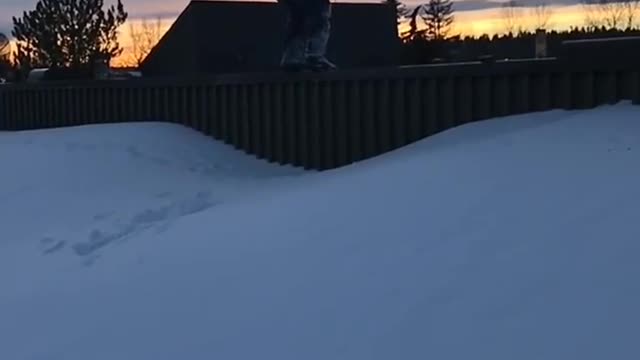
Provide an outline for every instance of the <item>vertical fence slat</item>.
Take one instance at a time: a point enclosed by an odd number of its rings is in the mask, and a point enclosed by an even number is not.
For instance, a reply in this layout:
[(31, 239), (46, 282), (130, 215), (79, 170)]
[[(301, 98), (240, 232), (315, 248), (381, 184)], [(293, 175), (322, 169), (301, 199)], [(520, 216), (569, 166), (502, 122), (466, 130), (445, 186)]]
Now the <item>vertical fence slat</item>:
[(124, 86), (117, 86), (116, 88), (118, 96), (117, 97), (117, 101), (114, 105), (117, 110), (117, 122), (127, 122), (127, 116), (129, 112), (129, 89)]
[(420, 99), (422, 95), (422, 79), (418, 78), (410, 79), (407, 88), (408, 93), (406, 102), (407, 108), (407, 134), (409, 142), (414, 142), (421, 139), (423, 130), (422, 129), (422, 108)]
[(83, 125), (86, 124), (90, 124), (91, 121), (88, 114), (88, 109), (90, 105), (91, 97), (91, 86), (86, 86), (77, 94), (78, 98), (78, 113), (79, 123)]
[(134, 94), (133, 95), (133, 103), (134, 111), (133, 116), (135, 121), (144, 121), (144, 98), (143, 100), (144, 94), (144, 89), (140, 86), (138, 84), (134, 84), (133, 87)]
[(295, 83), (289, 81), (284, 84), (283, 104), (284, 108), (284, 115), (282, 118), (283, 132), (282, 130), (283, 152), (283, 163), (288, 164), (292, 164), (294, 159), (295, 143), (295, 123), (296, 111), (295, 107), (296, 93)]
[(509, 88), (510, 80), (509, 76), (505, 75), (500, 75), (502, 76), (497, 76), (495, 80), (492, 84), (492, 100), (493, 104), (492, 109), (493, 110), (492, 117), (500, 117), (509, 115), (510, 113), (511, 94)]
[(233, 87), (235, 89), (233, 99), (234, 97), (232, 111), (234, 120), (231, 127), (233, 129), (234, 139), (233, 144), (236, 149), (242, 149), (244, 143), (246, 138), (245, 129), (246, 105), (247, 89), (246, 84), (234, 84)]
[(9, 111), (11, 115), (9, 117), (9, 123), (8, 130), (12, 131), (13, 130), (17, 130), (18, 126), (17, 127), (18, 121), (18, 115), (19, 113), (17, 100), (19, 91), (17, 89), (8, 94)]
[(531, 95), (530, 75), (527, 73), (522, 73), (514, 77), (514, 83), (515, 89), (514, 93), (516, 94), (515, 103), (514, 114), (521, 114), (526, 113), (530, 111), (531, 103), (530, 101)]
[(219, 140), (226, 141), (228, 134), (227, 128), (228, 118), (228, 87), (225, 85), (217, 85), (215, 88), (215, 94), (216, 102), (217, 106), (214, 112), (214, 131), (213, 136)]
[(39, 128), (37, 123), (38, 103), (37, 104), (38, 99), (39, 89), (30, 88), (28, 92), (29, 102), (29, 119), (27, 125), (29, 129), (37, 129)]
[(263, 141), (263, 136), (264, 130), (263, 126), (264, 112), (260, 99), (260, 83), (251, 84), (250, 91), (249, 111), (248, 113), (250, 128), (250, 151), (259, 158), (264, 158)]
[(323, 154), (322, 159), (323, 169), (328, 169), (336, 167), (336, 150), (335, 142), (336, 140), (333, 136), (335, 107), (333, 99), (336, 93), (334, 90), (334, 82), (323, 82), (320, 89), (322, 102), (321, 107), (321, 134)]
[(61, 87), (55, 87), (55, 99), (54, 104), (56, 117), (50, 125), (52, 128), (61, 127), (65, 127), (69, 125), (69, 118), (65, 111), (65, 104), (66, 98), (65, 93), (65, 89)]
[(263, 118), (263, 122), (262, 126), (263, 130), (263, 149), (264, 158), (271, 162), (275, 161), (274, 154), (274, 130), (273, 126), (274, 112), (274, 98), (272, 88), (269, 84), (261, 84), (260, 89), (260, 97), (262, 104)]
[(7, 118), (8, 120), (7, 111), (6, 96), (7, 92), (2, 88), (0, 88), (0, 131), (4, 131), (7, 130)]
[(0, 111), (4, 111), (4, 122), (3, 129), (7, 131), (13, 130), (12, 125), (14, 116), (12, 109), (12, 98), (15, 91), (6, 91), (4, 95), (3, 107)]
[(376, 155), (375, 151), (376, 149), (376, 130), (375, 123), (376, 95), (374, 84), (373, 80), (364, 80), (363, 83), (363, 94), (362, 94), (364, 103), (363, 114), (363, 121), (362, 125), (363, 133), (363, 153), (366, 158), (368, 158)]
[(92, 87), (91, 92), (93, 93), (91, 95), (92, 101), (89, 108), (89, 116), (92, 123), (99, 123), (101, 117), (103, 113), (103, 90), (101, 86), (97, 85), (97, 86)]
[(390, 97), (390, 85), (389, 80), (383, 80), (385, 79), (376, 81), (376, 86), (378, 93), (376, 101), (377, 105), (376, 114), (376, 137), (377, 141), (375, 153), (378, 154), (389, 151), (392, 147), (391, 138), (391, 122), (389, 113), (391, 104)]
[[(320, 100), (319, 81), (312, 81), (309, 85), (309, 106), (308, 110), (309, 118), (309, 164), (308, 168), (318, 170), (322, 169), (322, 149), (320, 137), (321, 132), (320, 115)], [(266, 127), (264, 131), (269, 131)]]
[(284, 122), (285, 110), (285, 83), (272, 84), (272, 90), (274, 95), (273, 99), (274, 113), (273, 121), (274, 123), (273, 129), (274, 158), (275, 162), (282, 164), (285, 162), (285, 135), (284, 137), (285, 129)]
[(446, 77), (441, 80), (440, 103), (443, 105), (437, 109), (442, 111), (437, 115), (441, 118), (440, 123), (441, 127), (440, 130), (450, 129), (456, 125), (456, 119), (455, 78), (453, 77)]
[(363, 136), (362, 116), (363, 104), (362, 89), (362, 80), (352, 80), (349, 85), (349, 99), (348, 126), (347, 144), (348, 148), (348, 162), (352, 163), (362, 160), (364, 156), (362, 136)]
[(213, 87), (209, 85), (203, 85), (200, 89), (199, 97), (197, 102), (199, 107), (199, 125), (200, 129), (206, 136), (211, 136), (213, 132), (212, 129), (212, 125), (213, 123), (211, 107), (215, 107), (215, 96), (213, 96)]
[(62, 120), (60, 119), (59, 114), (58, 104), (60, 99), (58, 95), (58, 90), (55, 86), (48, 87), (49, 97), (49, 110), (48, 114), (49, 114), (46, 125), (46, 128), (50, 128), (54, 127), (54, 124), (58, 123), (62, 124)]
[(146, 106), (146, 112), (147, 120), (154, 121), (161, 121), (158, 109), (159, 104), (159, 91), (156, 86), (152, 86), (147, 88), (147, 94), (145, 106)]
[(300, 102), (301, 97), (300, 90), (301, 87), (299, 82), (289, 82), (287, 85), (287, 99), (286, 103), (287, 109), (285, 138), (286, 138), (285, 146), (286, 152), (286, 163), (292, 165), (299, 165), (298, 157), (299, 155), (297, 150), (298, 148), (299, 137), (298, 130), (299, 126)]
[(640, 105), (640, 71), (635, 71), (637, 72), (632, 73), (632, 77), (631, 96), (632, 99), (634, 104)]
[(229, 106), (230, 108), (229, 99), (229, 86), (221, 84), (216, 86), (216, 96), (217, 108), (215, 112), (214, 122), (215, 126), (214, 127), (215, 131), (214, 136), (218, 139), (224, 142), (228, 142), (229, 134)]
[(566, 72), (561, 75), (561, 82), (559, 87), (559, 91), (558, 98), (563, 109), (569, 110), (574, 108), (574, 101), (573, 80), (574, 77), (572, 72)]
[(238, 112), (239, 110), (240, 117), (238, 125), (239, 136), (239, 142), (237, 147), (251, 154), (255, 154), (252, 143), (253, 141), (251, 131), (251, 121), (249, 112), (250, 108), (250, 85), (246, 84), (242, 84), (240, 87), (240, 94)]
[(126, 97), (127, 107), (125, 115), (123, 121), (130, 122), (137, 121), (141, 121), (137, 115), (137, 101), (138, 93), (137, 89), (135, 85), (127, 86), (128, 91)]
[(425, 130), (424, 135), (427, 136), (435, 134), (441, 130), (441, 119), (439, 115), (441, 111), (440, 109), (438, 86), (439, 82), (439, 78), (429, 78), (424, 80), (426, 89), (424, 99), (425, 108), (424, 111), (425, 115), (423, 120), (424, 124), (423, 127)]
[(390, 88), (392, 92), (391, 101), (391, 110), (389, 115), (391, 142), (391, 149), (398, 148), (407, 144), (408, 143), (407, 128), (407, 110), (405, 104), (406, 100), (406, 93), (405, 89), (406, 83), (405, 79), (395, 79), (390, 84)]
[(33, 129), (33, 125), (32, 121), (33, 117), (33, 109), (34, 105), (32, 101), (32, 89), (28, 88), (25, 88), (22, 94), (23, 110), (22, 116), (22, 120), (20, 126), (21, 130), (28, 130)]
[(473, 104), (472, 119), (473, 121), (486, 119), (491, 116), (491, 76), (480, 76), (472, 79), (473, 85)]
[(595, 106), (594, 97), (594, 76), (593, 72), (587, 71), (579, 73), (574, 84), (575, 94), (575, 104), (581, 109), (586, 109), (591, 108)]
[(22, 89), (18, 94), (16, 98), (17, 106), (17, 110), (18, 110), (16, 115), (15, 128), (17, 130), (22, 130), (24, 126), (25, 116), (24, 116), (26, 108), (25, 100), (24, 97), (25, 89)]
[(17, 113), (16, 98), (17, 91), (12, 91), (7, 94), (7, 107), (9, 111), (7, 126), (7, 130), (16, 130)]
[(303, 82), (299, 83), (298, 94), (298, 103), (296, 120), (296, 155), (294, 165), (301, 166), (308, 168), (310, 163), (309, 156), (309, 94), (309, 84), (308, 80)]
[(455, 84), (455, 95), (454, 100), (456, 104), (455, 109), (456, 107), (456, 125), (461, 125), (472, 121), (473, 117), (473, 105), (474, 101), (473, 94), (473, 86), (471, 77), (467, 76), (463, 76), (456, 79)]
[(20, 105), (19, 110), (19, 120), (17, 126), (17, 130), (28, 130), (29, 114), (28, 93), (28, 89), (25, 88), (20, 91), (20, 95), (18, 99)]
[(190, 98), (192, 95), (193, 87), (189, 85), (184, 85), (179, 87), (179, 95), (180, 103), (177, 114), (176, 122), (185, 126), (192, 128), (194, 127), (194, 122), (193, 115), (191, 112), (190, 102)]
[(531, 77), (531, 103), (530, 108), (534, 111), (545, 111), (551, 109), (551, 79), (549, 74), (537, 74)]
[(350, 84), (348, 81), (340, 80), (334, 82), (335, 90), (335, 120), (334, 122), (335, 126), (333, 134), (336, 140), (337, 152), (337, 166), (343, 166), (350, 163), (349, 159), (348, 140), (349, 142), (348, 112), (348, 108), (352, 99), (349, 99), (350, 94), (348, 88)]
[(597, 105), (608, 104), (613, 104), (623, 97), (618, 94), (617, 75), (615, 71), (602, 71), (594, 74), (594, 92), (595, 102)]

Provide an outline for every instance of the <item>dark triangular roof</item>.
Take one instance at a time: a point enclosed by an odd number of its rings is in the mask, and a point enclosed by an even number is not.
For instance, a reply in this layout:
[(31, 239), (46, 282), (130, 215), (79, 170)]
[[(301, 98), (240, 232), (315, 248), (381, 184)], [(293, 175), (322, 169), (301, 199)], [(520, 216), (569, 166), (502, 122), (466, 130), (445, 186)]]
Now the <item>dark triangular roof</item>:
[[(170, 28), (142, 65), (143, 73), (150, 75), (171, 75), (201, 73), (216, 73), (270, 70), (277, 66), (281, 54), (284, 31), (285, 15), (280, 6), (273, 2), (217, 1), (198, 0), (191, 2)], [(394, 9), (386, 4), (354, 3), (335, 3), (333, 7), (332, 36), (329, 47), (329, 56), (342, 67), (381, 66), (397, 64), (399, 46)]]

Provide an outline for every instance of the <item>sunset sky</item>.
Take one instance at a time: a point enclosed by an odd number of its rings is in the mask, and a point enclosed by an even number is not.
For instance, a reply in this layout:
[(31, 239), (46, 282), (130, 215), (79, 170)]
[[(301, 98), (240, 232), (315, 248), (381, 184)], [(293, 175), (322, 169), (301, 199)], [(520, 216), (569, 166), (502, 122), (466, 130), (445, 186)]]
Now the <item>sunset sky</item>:
[[(504, 32), (505, 27), (500, 10), (500, 0), (462, 0), (454, 2), (456, 10), (455, 17), (454, 32), (464, 34), (481, 34), (486, 33), (490, 34)], [(130, 18), (134, 23), (141, 18), (153, 18), (161, 17), (165, 28), (169, 27), (178, 14), (187, 6), (189, 0), (123, 0), (126, 9), (129, 13)], [(577, 0), (547, 0), (546, 2), (552, 10), (550, 28), (567, 28), (573, 25), (579, 26), (585, 24), (581, 6), (577, 4)], [(10, 35), (11, 29), (11, 18), (15, 15), (21, 15), (23, 11), (33, 9), (38, 0), (0, 0), (0, 31)], [(123, 26), (122, 31), (122, 40), (125, 50), (128, 46), (128, 26)], [(546, 0), (520, 0), (520, 3), (526, 6), (536, 6)], [(524, 27), (533, 27), (533, 17), (525, 11), (527, 15), (524, 19)], [(404, 2), (409, 6), (421, 3), (421, 1), (409, 0)], [(112, 0), (105, 0), (108, 5)], [(359, 0), (352, 0), (353, 3)]]

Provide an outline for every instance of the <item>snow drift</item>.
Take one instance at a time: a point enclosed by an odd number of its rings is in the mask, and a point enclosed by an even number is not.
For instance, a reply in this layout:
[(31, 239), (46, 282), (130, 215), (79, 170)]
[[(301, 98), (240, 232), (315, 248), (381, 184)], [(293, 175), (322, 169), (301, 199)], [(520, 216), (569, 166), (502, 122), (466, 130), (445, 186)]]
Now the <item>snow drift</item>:
[(630, 359), (640, 357), (636, 340), (640, 286), (635, 278), (640, 269), (640, 224), (636, 221), (640, 199), (640, 109), (622, 104), (583, 112), (556, 111), (469, 124), (380, 157), (345, 168), (322, 173), (308, 173), (261, 163), (184, 129), (162, 124), (108, 125), (0, 135), (0, 222), (0, 359), (92, 360), (149, 359)]

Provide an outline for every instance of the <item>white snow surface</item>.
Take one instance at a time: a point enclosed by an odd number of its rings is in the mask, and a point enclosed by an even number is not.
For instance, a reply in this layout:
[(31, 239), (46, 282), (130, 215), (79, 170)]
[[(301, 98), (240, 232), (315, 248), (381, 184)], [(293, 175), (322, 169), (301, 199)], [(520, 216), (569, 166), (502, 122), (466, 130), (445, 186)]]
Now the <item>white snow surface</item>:
[(0, 133), (0, 360), (129, 360), (272, 359), (277, 360), (466, 359), (639, 359), (640, 308), (640, 108), (623, 103), (587, 111), (555, 111), (467, 124), (374, 159), (332, 171), (316, 173), (261, 162), (179, 125), (151, 123), (89, 126), (16, 133)]

